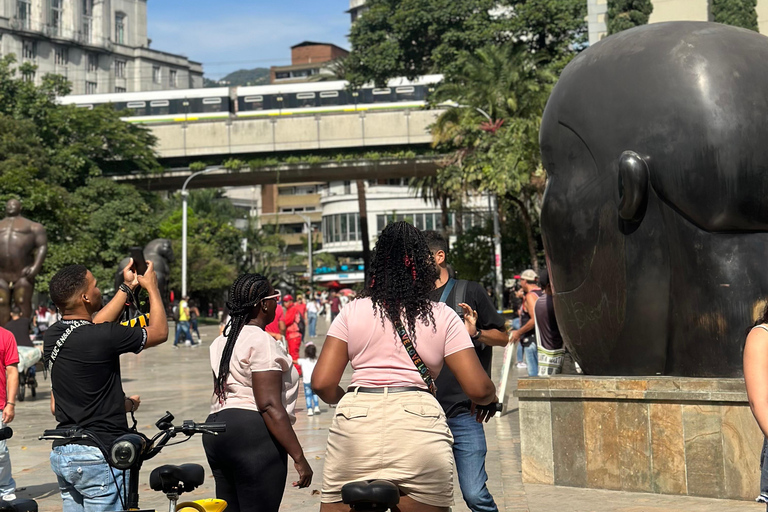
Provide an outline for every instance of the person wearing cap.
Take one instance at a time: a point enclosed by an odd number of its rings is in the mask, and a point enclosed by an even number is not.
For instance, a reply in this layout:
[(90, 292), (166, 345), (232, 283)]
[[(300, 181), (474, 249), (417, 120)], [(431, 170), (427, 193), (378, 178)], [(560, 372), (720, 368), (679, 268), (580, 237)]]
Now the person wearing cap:
[(188, 344), (194, 346), (200, 344), (193, 341), (190, 328), (189, 296), (185, 295), (179, 303), (178, 308), (178, 320), (176, 323), (176, 327), (175, 338), (173, 347), (178, 349), (178, 345), (183, 342), (179, 339), (183, 333), (184, 337), (184, 341)]
[(547, 269), (545, 267), (539, 277), (539, 284), (545, 293), (536, 301), (534, 318), (537, 337), (537, 343), (539, 376), (547, 376), (562, 373), (566, 351), (555, 314), (553, 297)]
[(521, 327), (515, 330), (510, 333), (510, 341), (515, 343), (519, 342), (523, 348), (524, 359), (527, 365), (528, 376), (538, 376), (538, 355), (536, 341), (536, 333), (534, 315), (536, 301), (543, 295), (543, 292), (537, 283), (538, 277), (537, 273), (533, 269), (528, 269), (521, 273), (521, 286), (525, 294), (520, 318)]

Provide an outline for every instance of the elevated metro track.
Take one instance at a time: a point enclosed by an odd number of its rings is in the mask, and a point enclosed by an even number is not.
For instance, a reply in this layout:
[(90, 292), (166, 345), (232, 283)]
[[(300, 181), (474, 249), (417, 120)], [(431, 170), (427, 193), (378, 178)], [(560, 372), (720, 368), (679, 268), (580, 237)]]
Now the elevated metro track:
[(157, 150), (162, 160), (179, 164), (209, 157), (252, 155), (280, 152), (294, 152), (335, 149), (345, 149), (390, 146), (425, 145), (432, 141), (428, 128), (444, 110), (440, 109), (431, 110), (408, 109), (393, 111), (365, 111), (307, 115), (297, 115), (203, 121), (193, 122), (162, 123), (147, 125), (158, 139)]
[[(436, 173), (439, 156), (426, 156), (403, 159), (353, 160), (338, 162), (327, 162), (312, 164), (290, 164), (254, 169), (231, 170), (219, 168), (201, 175), (190, 181), (188, 188), (206, 188), (263, 184), (366, 179), (379, 179), (428, 176)], [(171, 191), (180, 190), (184, 182), (192, 173), (189, 168), (173, 169), (157, 174), (136, 173), (123, 175), (116, 175), (112, 177), (115, 181), (132, 184), (145, 189), (159, 191)]]

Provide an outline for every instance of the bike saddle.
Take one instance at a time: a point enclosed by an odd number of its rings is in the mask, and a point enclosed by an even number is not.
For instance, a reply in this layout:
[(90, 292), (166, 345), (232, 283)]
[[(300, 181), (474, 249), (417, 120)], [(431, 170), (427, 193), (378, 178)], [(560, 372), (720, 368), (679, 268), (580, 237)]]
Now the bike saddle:
[(398, 487), (391, 482), (383, 480), (370, 480), (347, 483), (343, 486), (341, 491), (343, 503), (350, 505), (353, 510), (378, 511), (385, 511), (399, 503), (400, 494)]
[(195, 464), (184, 464), (179, 466), (169, 465), (165, 465), (155, 468), (150, 475), (150, 486), (153, 490), (165, 493), (175, 493), (179, 494), (191, 491), (203, 484), (205, 471), (201, 465)]
[(17, 499), (9, 501), (0, 499), (0, 512), (38, 512), (38, 505), (34, 500), (28, 499)]

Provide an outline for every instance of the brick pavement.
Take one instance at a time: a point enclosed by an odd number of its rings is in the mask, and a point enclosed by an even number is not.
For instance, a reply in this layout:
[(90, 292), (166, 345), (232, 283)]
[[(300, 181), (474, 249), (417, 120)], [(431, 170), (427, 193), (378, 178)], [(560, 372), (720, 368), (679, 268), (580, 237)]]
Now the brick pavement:
[[(511, 398), (507, 405), (511, 413), (499, 419), (493, 419), (486, 427), (489, 448), (487, 467), (490, 477), (489, 486), (501, 510), (508, 512), (546, 512), (564, 510), (576, 512), (668, 512), (761, 511), (765, 508), (755, 503), (559, 487), (523, 484), (521, 480), (519, 425), (515, 399)], [(150, 350), (137, 356), (127, 354), (122, 361), (125, 392), (142, 395), (142, 405), (137, 415), (140, 429), (146, 433), (154, 432), (153, 424), (167, 409), (175, 414), (177, 420), (190, 419), (202, 422), (207, 415), (212, 387), (207, 346), (213, 338), (216, 327), (201, 327), (206, 347), (174, 349), (168, 344)], [(19, 404), (16, 421), (12, 424), (16, 434), (9, 444), (20, 496), (38, 499), (41, 512), (60, 510), (61, 504), (54, 476), (48, 465), (49, 443), (36, 440), (43, 429), (56, 426), (48, 409), (49, 385), (41, 376), (38, 397)], [(307, 418), (302, 395), (298, 403), (296, 430), (315, 473), (314, 481), (309, 489), (294, 489), (287, 485), (282, 511), (300, 512), (319, 509), (319, 493), (327, 432), (332, 418), (332, 409), (322, 404), (323, 414)], [(147, 487), (149, 471), (158, 465), (194, 462), (207, 466), (199, 437), (187, 443), (167, 449), (147, 464), (142, 474), (141, 503), (143, 508), (155, 507), (159, 510), (167, 510), (167, 500)], [(214, 496), (213, 481), (208, 470), (206, 484), (188, 496), (194, 499)], [(468, 512), (456, 484), (454, 512)], [(493, 380), (497, 382), (501, 361), (501, 349), (497, 349)], [(328, 323), (320, 321), (319, 332), (324, 333)], [(289, 468), (289, 482), (296, 476), (291, 464)], [(351, 377), (348, 370), (344, 379)]]

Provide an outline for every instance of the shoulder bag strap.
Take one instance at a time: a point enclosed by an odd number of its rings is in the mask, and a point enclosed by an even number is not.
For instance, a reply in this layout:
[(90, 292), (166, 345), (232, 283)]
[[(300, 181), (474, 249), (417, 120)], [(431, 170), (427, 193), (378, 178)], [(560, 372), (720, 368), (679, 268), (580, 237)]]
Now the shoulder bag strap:
[(53, 365), (61, 349), (70, 335), (71, 335), (74, 330), (84, 325), (92, 323), (87, 321), (81, 320), (71, 322), (65, 331), (57, 341), (54, 347), (48, 360), (48, 372), (52, 371)]
[(455, 297), (455, 303), (454, 308), (458, 308), (458, 304), (466, 302), (466, 293), (467, 285), (468, 281), (463, 279), (457, 281)]
[(446, 303), (449, 295), (451, 291), (456, 283), (456, 280), (453, 278), (449, 278), (448, 282), (447, 282), (443, 291), (439, 302)]
[(436, 386), (428, 368), (418, 354), (407, 332), (402, 324), (402, 322), (398, 321), (394, 325), (397, 332), (408, 354), (417, 368), (421, 377), (427, 385), (430, 392), (431, 393), (436, 396), (437, 387)]

